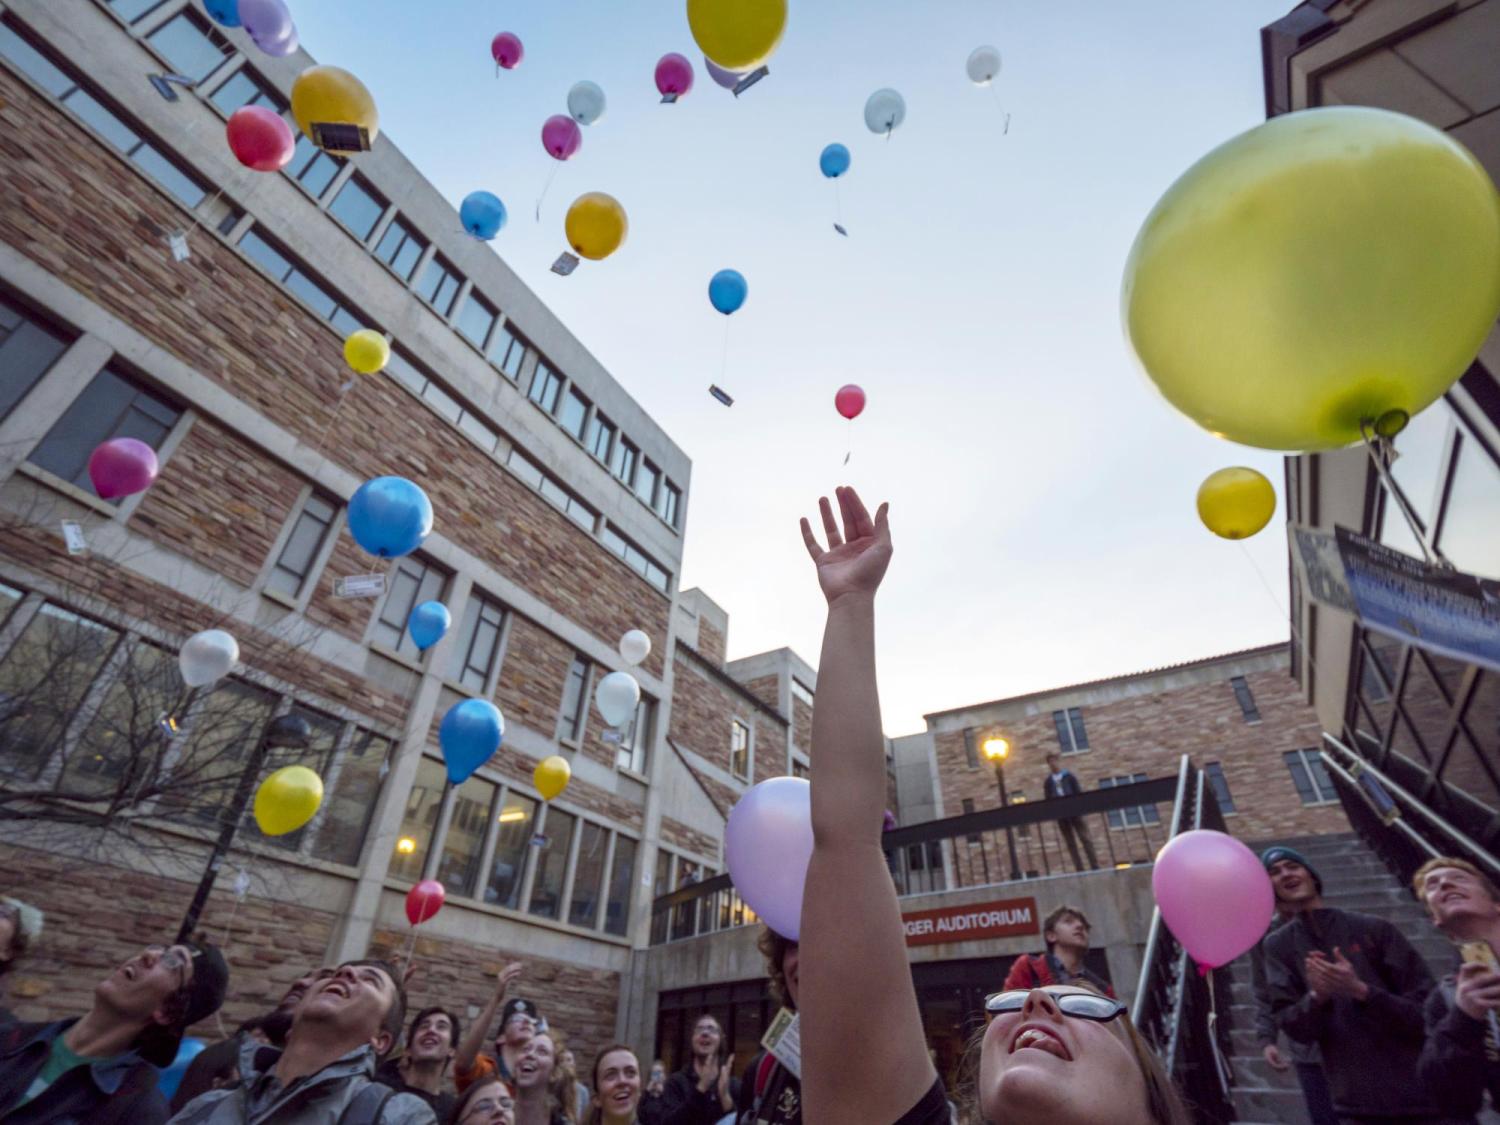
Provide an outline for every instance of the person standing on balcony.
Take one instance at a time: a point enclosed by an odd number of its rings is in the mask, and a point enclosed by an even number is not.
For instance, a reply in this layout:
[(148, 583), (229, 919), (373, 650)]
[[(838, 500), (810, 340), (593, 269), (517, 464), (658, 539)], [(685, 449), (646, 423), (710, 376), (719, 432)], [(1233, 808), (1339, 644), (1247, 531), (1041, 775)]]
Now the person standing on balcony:
[[(1088, 828), (1082, 817), (1058, 818), (1059, 826), (1076, 870), (1084, 870), (1078, 847), (1080, 838), (1088, 857), (1090, 869), (1097, 870), (1099, 865)], [(1049, 773), (1044, 783), (1044, 798), (1051, 799), (1075, 795), (1082, 793), (1082, 786), (1074, 773), (1063, 766), (1059, 755), (1054, 752), (1046, 756)]]
[(1500, 1108), (1500, 955), (1500, 890), (1477, 866), (1460, 858), (1440, 857), (1429, 860), (1414, 874), (1413, 885), (1438, 929), (1459, 946), (1463, 962), (1457, 973), (1448, 976), (1429, 995), (1424, 1011), (1427, 1036), (1419, 1061), (1419, 1072), (1429, 1092), (1446, 1112), (1472, 1115), (1480, 1110), (1486, 1089), (1495, 1108)]
[(1003, 985), (1004, 990), (1027, 989), (1047, 986), (1081, 984), (1112, 998), (1116, 995), (1109, 983), (1085, 965), (1085, 959), (1089, 948), (1090, 924), (1080, 909), (1065, 904), (1051, 912), (1043, 923), (1043, 935), (1048, 951), (1043, 955), (1021, 954), (1012, 965)]
[(1381, 918), (1324, 907), (1320, 884), (1299, 852), (1277, 845), (1261, 855), (1280, 907), (1294, 917), (1264, 940), (1272, 1012), (1277, 1027), (1294, 1040), (1318, 1045), (1335, 1108), (1341, 1122), (1407, 1123), (1447, 1121), (1418, 1078), (1417, 1064), (1423, 1041), (1423, 1004), (1435, 981), (1420, 956), (1394, 925)]

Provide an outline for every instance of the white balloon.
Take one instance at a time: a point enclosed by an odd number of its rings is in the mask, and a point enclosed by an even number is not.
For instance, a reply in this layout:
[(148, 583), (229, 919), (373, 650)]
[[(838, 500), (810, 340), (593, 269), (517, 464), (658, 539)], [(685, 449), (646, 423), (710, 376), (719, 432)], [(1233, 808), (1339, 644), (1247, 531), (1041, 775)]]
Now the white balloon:
[(864, 116), (867, 127), (875, 134), (889, 134), (904, 121), (906, 106), (902, 95), (893, 89), (883, 88), (872, 94), (865, 105)]
[(968, 76), (973, 83), (982, 86), (989, 84), (999, 73), (1001, 68), (1001, 55), (995, 47), (986, 45), (976, 48), (968, 57), (966, 68)]
[(599, 711), (609, 725), (614, 728), (622, 728), (633, 719), (641, 694), (639, 684), (628, 672), (612, 672), (601, 679), (596, 688), (595, 701)]
[(585, 80), (575, 84), (569, 92), (567, 99), (567, 108), (570, 115), (582, 125), (591, 125), (604, 115), (606, 107), (606, 98), (602, 88), (592, 81)]
[(234, 637), (226, 631), (212, 628), (195, 634), (185, 642), (179, 654), (179, 665), (184, 682), (191, 687), (202, 687), (213, 683), (229, 673), (239, 659), (239, 646)]
[(619, 641), (618, 649), (623, 659), (632, 666), (640, 664), (650, 654), (652, 647), (651, 637), (640, 629), (632, 629), (624, 634)]

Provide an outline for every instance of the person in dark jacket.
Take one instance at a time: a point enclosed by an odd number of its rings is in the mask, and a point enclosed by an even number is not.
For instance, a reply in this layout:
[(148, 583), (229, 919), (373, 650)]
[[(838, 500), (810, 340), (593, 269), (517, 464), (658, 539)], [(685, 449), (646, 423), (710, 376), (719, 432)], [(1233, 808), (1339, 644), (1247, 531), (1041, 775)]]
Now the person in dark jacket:
[(705, 1013), (696, 1021), (691, 1042), (691, 1057), (684, 1067), (669, 1077), (663, 1092), (660, 1125), (712, 1125), (735, 1110), (740, 1085), (732, 1076), (733, 1059), (725, 1059), (725, 1039), (723, 1030), (715, 1017)]
[(399, 1058), (387, 1060), (377, 1069), (376, 1080), (396, 1090), (417, 1096), (431, 1106), (439, 1120), (446, 1120), (456, 1104), (456, 1096), (443, 1090), (449, 1066), (454, 1057), (460, 1033), (460, 1020), (455, 1014), (439, 1005), (420, 1010), (412, 1021), (403, 1052)]
[(1038, 988), (1050, 985), (1084, 985), (1114, 999), (1115, 994), (1110, 984), (1084, 964), (1089, 947), (1090, 924), (1082, 911), (1075, 907), (1064, 905), (1051, 912), (1043, 922), (1043, 935), (1048, 951), (1043, 955), (1021, 954), (1012, 965), (1001, 991)]
[[(1080, 839), (1087, 855), (1090, 869), (1098, 869), (1099, 865), (1089, 831), (1082, 817), (1058, 818), (1058, 824), (1073, 861), (1076, 870), (1084, 870), (1078, 847)], [(1049, 753), (1046, 758), (1049, 773), (1044, 782), (1044, 797), (1050, 799), (1080, 794), (1083, 790), (1078, 778), (1069, 770), (1062, 766), (1060, 756), (1056, 753)]]
[[(736, 1102), (737, 1125), (801, 1125), (801, 1087), (799, 1077), (769, 1053), (762, 1049), (752, 1060), (740, 1077)], [(792, 1014), (798, 1011), (800, 949), (798, 944), (765, 926), (758, 940), (758, 948), (765, 959), (771, 999)]]
[(1416, 1077), (1423, 1035), (1422, 1007), (1434, 980), (1417, 952), (1392, 924), (1380, 918), (1325, 907), (1304, 859), (1292, 849), (1274, 846), (1261, 855), (1279, 901), (1295, 917), (1265, 939), (1267, 976), (1275, 1024), (1293, 1040), (1318, 1044), (1337, 1113), (1344, 1122), (1435, 1122), (1445, 1120)]
[(160, 1071), (174, 1060), (185, 1028), (219, 1010), (226, 992), (228, 971), (221, 954), (211, 945), (185, 943), (145, 948), (96, 985), (91, 1009), (82, 1017), (50, 1023), (14, 1023), (0, 1030), (0, 1117), (9, 1125), (44, 1125), (55, 1122), (88, 1122), (93, 1125), (159, 1125), (167, 1119), (167, 1103), (157, 1088)]
[(1488, 1090), (1493, 1106), (1500, 1110), (1500, 970), (1500, 889), (1474, 865), (1462, 859), (1442, 857), (1429, 860), (1415, 874), (1413, 884), (1438, 929), (1459, 945), (1464, 964), (1430, 993), (1424, 1011), (1427, 1036), (1419, 1061), (1419, 1073), (1430, 1094), (1447, 1113), (1477, 1114)]

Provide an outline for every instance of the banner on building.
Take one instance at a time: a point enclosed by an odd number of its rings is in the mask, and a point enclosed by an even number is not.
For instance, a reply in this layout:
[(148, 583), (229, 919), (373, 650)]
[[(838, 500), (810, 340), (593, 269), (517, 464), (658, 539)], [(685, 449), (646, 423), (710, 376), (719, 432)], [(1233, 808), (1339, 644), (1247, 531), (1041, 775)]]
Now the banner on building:
[(960, 905), (903, 914), (906, 943), (910, 946), (1032, 935), (1041, 933), (1035, 898), (1020, 898), (984, 903)]

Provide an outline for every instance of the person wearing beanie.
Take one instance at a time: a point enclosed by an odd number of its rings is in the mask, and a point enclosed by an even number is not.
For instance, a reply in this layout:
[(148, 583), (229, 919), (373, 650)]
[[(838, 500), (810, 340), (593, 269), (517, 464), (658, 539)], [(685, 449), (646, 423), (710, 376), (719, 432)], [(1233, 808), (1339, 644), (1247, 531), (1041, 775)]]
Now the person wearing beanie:
[(185, 1028), (215, 1013), (223, 1002), (228, 980), (228, 968), (217, 948), (206, 944), (183, 943), (145, 948), (96, 985), (91, 1009), (81, 1017), (49, 1023), (16, 1023), (0, 1029), (0, 1117), (9, 1125), (43, 1125), (54, 1122), (87, 1121), (94, 1125), (159, 1125), (167, 1119), (167, 1104), (157, 1088), (160, 1071), (174, 1060)]
[(1295, 850), (1280, 846), (1267, 849), (1261, 858), (1272, 883), (1278, 908), (1291, 918), (1264, 939), (1266, 981), (1273, 1026), (1295, 1041), (1318, 1046), (1335, 1110), (1341, 1122), (1449, 1122), (1418, 1078), (1418, 1061), (1424, 1038), (1423, 1005), (1435, 982), (1421, 957), (1395, 926), (1382, 918), (1325, 907), (1320, 877)]
[[(461, 1094), (475, 1081), (494, 1076), (514, 1085), (516, 1066), (520, 1055), (537, 1031), (541, 1017), (535, 1003), (521, 998), (505, 999), (507, 991), (524, 969), (520, 962), (509, 963), (499, 974), (495, 992), (462, 1039), (454, 1060), (453, 1072), (456, 1089)], [(480, 1052), (501, 1003), (504, 1003), (492, 1056)]]

